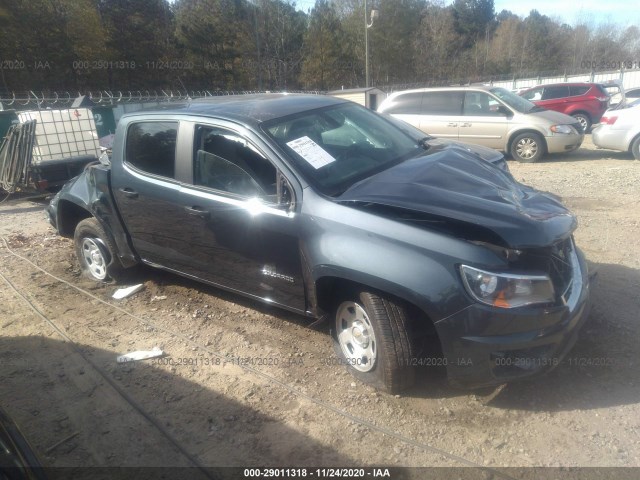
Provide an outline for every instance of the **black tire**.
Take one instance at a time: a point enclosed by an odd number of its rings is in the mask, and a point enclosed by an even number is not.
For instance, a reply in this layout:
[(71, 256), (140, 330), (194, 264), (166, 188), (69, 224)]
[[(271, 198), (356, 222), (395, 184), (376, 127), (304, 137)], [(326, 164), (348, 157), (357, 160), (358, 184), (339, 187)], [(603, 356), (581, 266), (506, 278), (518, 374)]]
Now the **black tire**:
[(592, 124), (590, 117), (586, 114), (582, 113), (576, 113), (572, 115), (581, 125), (584, 133), (586, 134), (590, 131)]
[(516, 160), (523, 163), (533, 163), (539, 160), (545, 153), (545, 142), (539, 134), (526, 132), (516, 136), (511, 143), (510, 152), (512, 157)]
[[(340, 302), (335, 311), (335, 322), (336, 330), (334, 343), (336, 352), (341, 361), (346, 364), (350, 373), (363, 382), (391, 393), (396, 393), (411, 387), (415, 381), (415, 368), (411, 363), (415, 352), (406, 308), (398, 302), (369, 292), (360, 292), (344, 302)], [(369, 323), (362, 321), (363, 328), (352, 321), (364, 312)], [(375, 352), (368, 356), (370, 347), (373, 343)], [(369, 343), (363, 342), (362, 338), (367, 338)], [(366, 343), (367, 349), (362, 348)], [(373, 333), (368, 330), (370, 326)]]
[(75, 251), (83, 274), (94, 281), (107, 283), (113, 281), (117, 281), (123, 278), (125, 271), (115, 253), (116, 249), (100, 224), (95, 218), (87, 218), (78, 223), (75, 230), (74, 237)]
[(630, 149), (632, 154), (636, 160), (640, 160), (640, 136), (639, 136), (635, 138), (631, 144), (631, 148)]

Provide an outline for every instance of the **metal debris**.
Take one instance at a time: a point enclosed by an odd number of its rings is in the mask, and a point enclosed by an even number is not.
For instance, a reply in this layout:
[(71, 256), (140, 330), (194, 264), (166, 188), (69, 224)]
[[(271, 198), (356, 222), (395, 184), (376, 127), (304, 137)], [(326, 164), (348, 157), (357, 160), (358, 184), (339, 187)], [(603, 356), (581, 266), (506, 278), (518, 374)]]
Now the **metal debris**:
[(123, 299), (132, 295), (136, 293), (144, 288), (144, 284), (139, 284), (128, 287), (120, 288), (113, 293), (112, 298), (117, 299)]
[(136, 351), (121, 355), (116, 358), (117, 363), (125, 363), (129, 362), (142, 360), (164, 356), (163, 350), (158, 347), (153, 347), (153, 349), (145, 351), (144, 350)]

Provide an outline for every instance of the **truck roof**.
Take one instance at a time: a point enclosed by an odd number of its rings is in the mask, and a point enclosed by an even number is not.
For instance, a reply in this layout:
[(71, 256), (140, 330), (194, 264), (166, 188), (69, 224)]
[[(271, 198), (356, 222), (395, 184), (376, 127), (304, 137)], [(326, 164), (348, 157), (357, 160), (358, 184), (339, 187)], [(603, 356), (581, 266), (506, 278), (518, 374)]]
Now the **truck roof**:
[(346, 100), (324, 95), (295, 94), (280, 93), (276, 94), (255, 94), (222, 96), (216, 97), (197, 98), (182, 104), (173, 104), (141, 110), (123, 115), (124, 118), (140, 115), (166, 114), (202, 116), (220, 118), (250, 124), (258, 124), (265, 121), (322, 107), (346, 103)]

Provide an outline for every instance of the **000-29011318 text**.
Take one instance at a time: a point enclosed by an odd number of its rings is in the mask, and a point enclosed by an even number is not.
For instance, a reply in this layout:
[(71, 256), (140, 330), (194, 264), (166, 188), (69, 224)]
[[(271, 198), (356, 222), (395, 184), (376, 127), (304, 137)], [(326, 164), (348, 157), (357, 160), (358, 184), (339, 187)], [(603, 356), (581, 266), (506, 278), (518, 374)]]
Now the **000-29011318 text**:
[(335, 468), (325, 467), (323, 468), (250, 468), (244, 469), (243, 476), (246, 478), (340, 478), (392, 478), (389, 469), (383, 468)]

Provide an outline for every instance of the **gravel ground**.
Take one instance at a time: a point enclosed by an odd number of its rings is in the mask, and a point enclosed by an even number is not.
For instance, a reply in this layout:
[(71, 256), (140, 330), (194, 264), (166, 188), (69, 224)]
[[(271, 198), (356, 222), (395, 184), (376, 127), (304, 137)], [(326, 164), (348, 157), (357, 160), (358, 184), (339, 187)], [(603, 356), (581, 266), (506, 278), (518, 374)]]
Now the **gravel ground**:
[[(542, 466), (640, 467), (640, 378), (638, 367), (640, 260), (640, 163), (624, 153), (596, 150), (588, 139), (579, 151), (532, 165), (509, 162), (516, 179), (560, 196), (579, 218), (576, 240), (599, 275), (593, 291), (592, 313), (568, 359), (550, 374), (506, 386), (502, 390), (462, 391), (449, 388), (441, 372), (423, 372), (419, 386), (401, 396), (387, 395), (359, 383), (334, 363), (331, 342), (326, 332), (308, 329), (306, 319), (162, 272), (143, 269), (139, 275), (146, 288), (133, 297), (117, 302), (109, 297), (117, 287), (96, 285), (80, 276), (70, 240), (58, 238), (43, 218), (43, 202), (11, 198), (0, 205), (0, 235), (8, 239), (8, 247), (0, 242), (0, 404), (11, 414), (47, 464), (54, 467), (107, 466), (327, 466), (459, 466), (519, 467)], [(168, 357), (121, 366), (115, 362), (117, 354), (160, 346)], [(266, 359), (250, 366), (220, 360), (220, 355)]]

